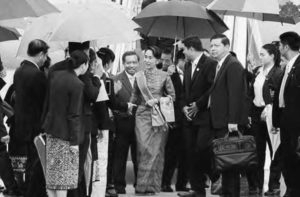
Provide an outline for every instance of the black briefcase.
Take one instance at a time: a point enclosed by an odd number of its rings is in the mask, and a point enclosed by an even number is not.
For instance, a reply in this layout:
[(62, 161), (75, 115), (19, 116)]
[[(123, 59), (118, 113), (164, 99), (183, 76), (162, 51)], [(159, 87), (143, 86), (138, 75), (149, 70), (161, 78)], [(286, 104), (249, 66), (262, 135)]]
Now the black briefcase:
[(243, 135), (238, 131), (236, 136), (232, 136), (228, 132), (224, 138), (215, 139), (212, 143), (213, 157), (215, 170), (221, 172), (229, 170), (241, 170), (256, 166), (257, 164), (257, 160), (256, 143), (254, 137), (247, 135)]

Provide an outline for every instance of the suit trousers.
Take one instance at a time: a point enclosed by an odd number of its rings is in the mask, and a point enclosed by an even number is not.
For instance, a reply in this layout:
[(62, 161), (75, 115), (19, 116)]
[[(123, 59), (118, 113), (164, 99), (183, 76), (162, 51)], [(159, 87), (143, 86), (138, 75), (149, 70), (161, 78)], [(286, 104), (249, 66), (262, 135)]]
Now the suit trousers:
[(136, 139), (134, 127), (135, 124), (133, 119), (125, 118), (120, 119), (122, 120), (116, 121), (116, 129), (115, 148), (113, 164), (114, 180), (115, 188), (118, 189), (124, 189), (126, 186), (125, 176), (126, 174), (127, 161), (129, 149), (130, 147), (131, 153), (131, 157), (134, 169), (134, 173), (135, 179), (136, 180), (137, 169), (136, 154)]
[(9, 158), (8, 154), (6, 150), (6, 145), (4, 145), (1, 143), (0, 147), (4, 146), (4, 150), (3, 151), (1, 147), (0, 158), (0, 177), (2, 180), (4, 184), (6, 189), (10, 190), (14, 190), (18, 188), (18, 186), (16, 180), (14, 179), (14, 175), (10, 159)]
[(258, 188), (262, 190), (263, 189), (264, 179), (264, 169), (266, 154), (266, 145), (267, 143), (272, 156), (272, 147), (267, 128), (266, 122), (261, 120), (260, 116), (264, 108), (265, 107), (253, 107), (251, 116), (252, 120), (252, 125), (250, 131), (250, 135), (253, 135), (255, 139), (256, 143), (257, 152), (258, 160), (258, 164), (256, 168), (250, 169), (247, 172), (247, 178), (249, 185), (250, 188), (254, 189)]
[(280, 144), (274, 156), (274, 158), (271, 162), (270, 170), (269, 183), (269, 190), (272, 189), (280, 189), (280, 181), (281, 175), (282, 173), (287, 188), (291, 187), (290, 186), (289, 180), (287, 176), (286, 170), (284, 167), (284, 154), (282, 149), (282, 145)]
[(113, 164), (115, 149), (115, 133), (111, 130), (109, 130), (109, 134), (108, 151), (108, 155), (107, 172), (107, 189), (114, 188), (114, 179)]
[[(235, 170), (227, 170), (229, 171), (222, 172), (222, 197), (240, 197), (240, 172)], [(228, 128), (226, 127), (227, 128), (217, 129), (212, 129), (214, 133), (216, 138), (222, 138), (226, 136), (224, 134), (228, 132)]]
[(28, 157), (26, 165), (26, 176), (25, 181), (27, 188), (24, 197), (45, 197), (47, 196), (46, 191), (46, 186), (45, 179), (42, 167), (37, 151), (33, 142), (31, 143), (27, 142), (27, 157)]
[(300, 184), (299, 180), (300, 174), (300, 170), (299, 165), (300, 167), (300, 162), (297, 158), (295, 151), (296, 146), (296, 142), (299, 131), (300, 128), (293, 125), (289, 125), (281, 124), (281, 142), (283, 153), (284, 159), (283, 157), (284, 163), (284, 167), (286, 171), (287, 178), (291, 191), (291, 196), (293, 197), (300, 196)]
[[(210, 125), (204, 126), (196, 126), (191, 124), (185, 124), (183, 129), (184, 131), (183, 140), (184, 138), (184, 150), (186, 157), (188, 178), (190, 182), (192, 190), (202, 193), (205, 192), (205, 188), (206, 184), (205, 185), (206, 178), (205, 174), (211, 174), (211, 153), (209, 143), (205, 140), (208, 145), (205, 147), (201, 146), (203, 145), (203, 133), (210, 133)], [(207, 140), (210, 141), (212, 140)]]
[(172, 178), (176, 168), (178, 168), (177, 175), (176, 188), (181, 188), (186, 187), (188, 181), (187, 174), (186, 163), (184, 151), (184, 147), (182, 141), (183, 133), (182, 128), (183, 128), (181, 124), (177, 124), (176, 127), (169, 129), (168, 137), (167, 142), (165, 149), (165, 160), (163, 173), (162, 180), (162, 186), (170, 186), (171, 184)]

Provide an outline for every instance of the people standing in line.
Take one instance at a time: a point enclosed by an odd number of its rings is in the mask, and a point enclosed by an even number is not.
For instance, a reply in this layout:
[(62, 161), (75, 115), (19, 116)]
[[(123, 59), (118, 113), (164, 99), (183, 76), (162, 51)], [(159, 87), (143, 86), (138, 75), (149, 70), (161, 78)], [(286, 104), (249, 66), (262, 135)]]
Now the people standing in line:
[(181, 196), (188, 197), (197, 196), (206, 197), (206, 178), (205, 174), (211, 174), (211, 157), (209, 149), (213, 138), (214, 137), (210, 129), (209, 112), (207, 108), (209, 98), (208, 93), (214, 81), (214, 78), (217, 62), (204, 54), (201, 41), (198, 37), (188, 37), (182, 41), (183, 45), (183, 52), (186, 58), (189, 62), (185, 66), (183, 87), (183, 91), (180, 99), (181, 105), (180, 107), (184, 115), (183, 124), (183, 129), (184, 133), (183, 138), (185, 149), (185, 153), (187, 157), (188, 172), (188, 176), (191, 186), (192, 192), (185, 194), (178, 194)]
[[(251, 134), (255, 137), (258, 159), (258, 167), (248, 171), (247, 176), (248, 181), (249, 185), (249, 194), (252, 195), (258, 194), (262, 194), (263, 190), (264, 180), (264, 167), (266, 155), (266, 145), (267, 143), (272, 156), (275, 152), (273, 151), (266, 120), (271, 115), (272, 106), (274, 98), (274, 92), (278, 90), (280, 86), (280, 83), (283, 73), (280, 67), (280, 52), (274, 44), (267, 44), (262, 47), (259, 55), (261, 60), (262, 66), (257, 67), (254, 71), (250, 87), (250, 96), (253, 101), (251, 107), (250, 113), (251, 123)], [(280, 193), (280, 185), (270, 185), (269, 190), (278, 196)], [(272, 181), (270, 179), (270, 184)], [(280, 170), (279, 175), (280, 177)]]
[[(224, 34), (217, 34), (210, 38), (211, 50), (211, 56), (217, 60), (218, 62), (216, 69), (216, 73), (214, 78), (214, 82), (211, 88), (209, 96), (209, 103), (208, 105), (211, 131), (216, 138), (222, 138), (229, 132), (238, 131), (238, 125), (246, 125), (248, 122), (248, 117), (247, 107), (248, 109), (246, 75), (243, 67), (239, 61), (229, 53), (230, 45), (229, 39)], [(228, 171), (222, 172), (222, 195), (225, 197), (240, 197), (240, 175), (239, 171), (233, 169)]]
[[(46, 196), (45, 181), (41, 164), (39, 159), (38, 154), (33, 142), (34, 138), (41, 132), (42, 121), (41, 118), (46, 94), (47, 84), (47, 80), (45, 74), (39, 69), (47, 59), (47, 55), (49, 47), (44, 41), (36, 39), (29, 43), (27, 52), (28, 58), (22, 62), (20, 67), (16, 71), (14, 75), (14, 81), (16, 97), (15, 102), (15, 134), (16, 140), (24, 144), (23, 148), (26, 149), (28, 160), (27, 158), (26, 171), (26, 182), (27, 190), (24, 196), (27, 197), (42, 197)], [(40, 185), (37, 189), (36, 185)]]
[(57, 71), (53, 74), (50, 82), (49, 83), (49, 100), (48, 98), (49, 106), (43, 127), (47, 134), (46, 139), (46, 186), (49, 197), (67, 197), (67, 191), (78, 187), (79, 159), (79, 146), (84, 141), (84, 137), (81, 132), (84, 128), (83, 110), (84, 90), (84, 83), (77, 77), (86, 73), (88, 66), (88, 56), (82, 51), (77, 50), (71, 53), (71, 56), (68, 60), (68, 68), (65, 70)]
[[(175, 117), (175, 124), (171, 125), (167, 139), (167, 143), (165, 149), (165, 158), (163, 174), (162, 179), (162, 186), (161, 190), (164, 192), (173, 192), (171, 185), (172, 178), (176, 168), (178, 168), (177, 175), (176, 184), (175, 186), (177, 191), (188, 191), (187, 184), (186, 163), (185, 161), (184, 148), (181, 144), (182, 134), (183, 136), (182, 125), (182, 113), (179, 106), (178, 98), (174, 103)], [(182, 92), (183, 86), (183, 82), (181, 78), (181, 74), (178, 72), (182, 72), (178, 67), (173, 64), (173, 50), (167, 48), (162, 51), (161, 59), (162, 65), (162, 70), (169, 74), (173, 84), (175, 92), (176, 97), (179, 98)], [(177, 60), (178, 62), (182, 60)], [(182, 58), (185, 59), (185, 57)]]
[[(169, 102), (175, 101), (175, 91), (171, 80), (167, 73), (157, 69), (156, 66), (160, 59), (161, 55), (160, 49), (155, 46), (150, 46), (145, 51), (144, 61), (146, 69), (137, 73), (130, 102), (130, 103), (138, 105), (136, 113), (135, 128), (135, 132), (137, 140), (137, 158), (138, 166), (137, 181), (135, 191), (137, 195), (153, 195), (161, 191), (161, 184), (164, 159), (164, 151), (167, 138), (168, 127), (162, 116), (158, 106), (159, 101), (162, 96), (167, 95), (169, 98)], [(131, 107), (128, 111), (132, 111)]]
[[(136, 154), (136, 138), (134, 129), (135, 127), (135, 114), (136, 106), (132, 114), (128, 114), (127, 111), (113, 110), (114, 118), (116, 127), (115, 150), (113, 163), (114, 181), (116, 190), (118, 194), (126, 194), (126, 182), (125, 177), (126, 173), (127, 161), (129, 148), (130, 148), (135, 180), (136, 180), (137, 169)], [(139, 65), (139, 57), (136, 52), (132, 51), (126, 51), (122, 56), (122, 60), (124, 68), (124, 71), (117, 75), (118, 76), (113, 77), (115, 89), (115, 100), (126, 108), (130, 99), (132, 91), (136, 73)]]
[(281, 140), (281, 144), (283, 153), (284, 166), (289, 184), (289, 189), (286, 194), (287, 195), (293, 197), (300, 196), (300, 183), (298, 179), (300, 175), (299, 160), (299, 156), (297, 156), (297, 146), (299, 146), (300, 124), (299, 120), (300, 116), (300, 88), (299, 90), (300, 82), (300, 56), (299, 58), (300, 40), (299, 35), (295, 32), (285, 32), (279, 36), (280, 42), (279, 50), (282, 56), (286, 58), (288, 62), (286, 66), (280, 87), (279, 91), (275, 95), (275, 99), (273, 107), (273, 125), (278, 131), (280, 127)]

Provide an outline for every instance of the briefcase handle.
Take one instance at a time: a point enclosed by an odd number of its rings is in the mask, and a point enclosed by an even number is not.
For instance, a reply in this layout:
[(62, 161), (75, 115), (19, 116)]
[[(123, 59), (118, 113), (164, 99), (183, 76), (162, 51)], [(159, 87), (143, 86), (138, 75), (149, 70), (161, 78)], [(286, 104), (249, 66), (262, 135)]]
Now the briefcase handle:
[[(238, 138), (241, 138), (243, 136), (241, 132), (238, 130), (235, 132), (238, 134)], [(228, 136), (232, 133), (228, 131), (225, 136), (224, 139), (229, 139), (230, 136)]]

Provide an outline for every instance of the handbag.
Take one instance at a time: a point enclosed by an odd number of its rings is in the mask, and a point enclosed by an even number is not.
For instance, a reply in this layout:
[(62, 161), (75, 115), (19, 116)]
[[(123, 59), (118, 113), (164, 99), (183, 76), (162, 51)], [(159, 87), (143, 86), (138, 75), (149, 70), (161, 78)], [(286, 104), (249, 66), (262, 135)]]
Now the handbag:
[(224, 136), (226, 137), (213, 140), (212, 145), (214, 165), (216, 171), (221, 172), (229, 170), (237, 170), (246, 169), (257, 165), (257, 157), (256, 144), (255, 140), (253, 136), (246, 135), (242, 135), (238, 130), (237, 132), (238, 136), (229, 136), (229, 132)]
[(169, 97), (161, 97), (160, 100), (160, 108), (161, 112), (165, 119), (167, 123), (175, 122), (175, 118), (174, 109), (173, 101), (171, 99), (171, 102)]

